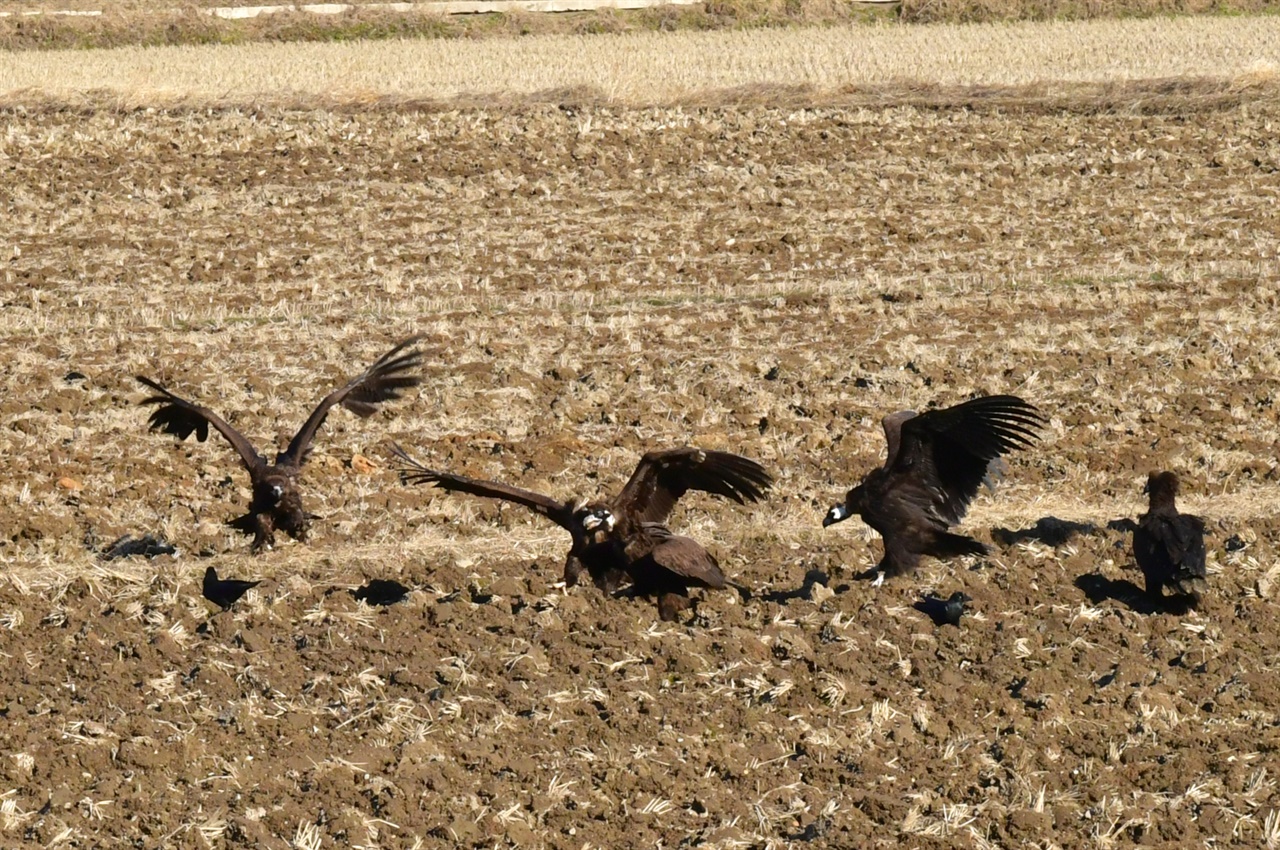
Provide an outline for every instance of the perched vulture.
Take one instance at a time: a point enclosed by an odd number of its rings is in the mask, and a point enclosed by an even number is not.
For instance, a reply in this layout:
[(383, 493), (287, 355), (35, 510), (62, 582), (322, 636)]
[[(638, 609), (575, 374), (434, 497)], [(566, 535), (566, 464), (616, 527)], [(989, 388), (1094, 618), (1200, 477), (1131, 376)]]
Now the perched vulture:
[(656, 596), (661, 619), (672, 621), (687, 604), (689, 587), (723, 588), (729, 584), (716, 561), (696, 540), (673, 534), (664, 524), (678, 499), (692, 489), (722, 496), (741, 504), (759, 501), (772, 483), (772, 477), (755, 461), (730, 453), (688, 447), (646, 453), (619, 494), (611, 500), (561, 502), (553, 498), (500, 483), (469, 478), (428, 469), (413, 459), (397, 445), (392, 450), (403, 463), (401, 474), (405, 483), (434, 485), (444, 490), (515, 502), (549, 518), (572, 535), (572, 545), (566, 559), (563, 578), (568, 586), (576, 585), (585, 571), (604, 592), (614, 592), (629, 578), (637, 595)]
[(202, 586), (203, 597), (219, 606), (224, 611), (228, 610), (250, 589), (260, 584), (260, 581), (247, 581), (232, 579), (219, 579), (214, 567), (210, 564), (205, 571)]
[(903, 411), (886, 416), (882, 421), (887, 443), (887, 460), (847, 493), (844, 503), (831, 508), (823, 521), (824, 528), (856, 514), (884, 537), (885, 553), (877, 568), (892, 577), (914, 570), (922, 554), (940, 558), (968, 554), (985, 554), (987, 548), (975, 539), (946, 530), (962, 519), (994, 461), (1012, 450), (1029, 446), (1036, 438), (1035, 429), (1044, 424), (1036, 408), (1012, 394), (975, 398), (954, 406), (917, 415), (914, 411)]
[(382, 402), (398, 399), (404, 389), (418, 385), (423, 378), (411, 372), (421, 363), (421, 352), (404, 350), (421, 338), (416, 336), (405, 340), (386, 353), (364, 372), (327, 396), (320, 402), (283, 452), (277, 453), (274, 463), (269, 463), (244, 436), (211, 410), (176, 396), (155, 381), (139, 375), (136, 379), (158, 393), (143, 400), (141, 405), (158, 405), (149, 418), (149, 428), (171, 434), (182, 440), (195, 432), (198, 441), (206, 441), (211, 426), (225, 437), (239, 455), (251, 478), (252, 498), (247, 514), (232, 521), (231, 525), (254, 536), (253, 551), (274, 543), (274, 530), (282, 530), (298, 540), (303, 540), (310, 520), (316, 518), (303, 509), (298, 483), (300, 471), (309, 454), (312, 442), (332, 406), (341, 405), (361, 417), (371, 416)]
[(1149, 496), (1149, 511), (1140, 518), (1133, 537), (1133, 549), (1136, 560), (1144, 575), (1147, 593), (1158, 602), (1164, 599), (1163, 588), (1168, 587), (1192, 604), (1197, 604), (1206, 587), (1206, 555), (1203, 520), (1197, 516), (1179, 513), (1174, 503), (1180, 487), (1178, 477), (1172, 472), (1150, 473), (1144, 490)]

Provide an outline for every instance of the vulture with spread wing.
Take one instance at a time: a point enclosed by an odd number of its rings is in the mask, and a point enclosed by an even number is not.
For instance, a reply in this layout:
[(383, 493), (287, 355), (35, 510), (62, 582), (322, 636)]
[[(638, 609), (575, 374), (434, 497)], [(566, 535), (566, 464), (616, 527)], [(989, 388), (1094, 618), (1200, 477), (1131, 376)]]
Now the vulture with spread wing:
[(564, 580), (569, 587), (578, 583), (585, 572), (602, 591), (613, 592), (629, 577), (638, 595), (656, 596), (661, 619), (672, 620), (686, 606), (689, 587), (723, 588), (733, 583), (727, 581), (715, 559), (696, 540), (674, 534), (664, 525), (678, 499), (691, 489), (722, 496), (741, 504), (760, 501), (772, 483), (772, 478), (757, 462), (731, 453), (687, 447), (646, 453), (620, 494), (610, 500), (560, 502), (553, 498), (511, 486), (432, 470), (416, 462), (399, 446), (392, 449), (403, 464), (400, 471), (407, 484), (433, 484), (441, 489), (518, 503), (548, 518), (572, 534), (572, 544), (564, 567)]
[(1010, 451), (1030, 445), (1036, 438), (1035, 430), (1045, 424), (1036, 408), (1012, 394), (976, 398), (951, 407), (917, 415), (914, 411), (900, 411), (882, 419), (887, 443), (887, 458), (883, 466), (871, 472), (847, 494), (844, 503), (831, 508), (823, 521), (824, 528), (856, 514), (884, 537), (885, 555), (876, 568), (891, 576), (912, 571), (923, 554), (939, 558), (967, 554), (984, 554), (987, 547), (971, 537), (951, 533), (947, 529), (960, 521), (994, 463)]
[(139, 381), (157, 393), (143, 400), (141, 405), (158, 405), (149, 418), (149, 430), (166, 432), (182, 440), (194, 433), (201, 443), (207, 439), (210, 427), (222, 434), (239, 455), (251, 478), (252, 495), (248, 513), (232, 521), (231, 525), (254, 536), (253, 551), (274, 543), (274, 532), (281, 529), (297, 540), (303, 540), (310, 520), (316, 518), (304, 510), (298, 486), (300, 471), (309, 454), (313, 440), (331, 408), (339, 404), (363, 418), (371, 416), (382, 402), (398, 399), (404, 390), (419, 384), (423, 378), (413, 372), (421, 363), (421, 352), (405, 350), (422, 337), (414, 336), (398, 344), (357, 377), (325, 397), (314, 410), (284, 451), (277, 453), (274, 463), (268, 462), (242, 434), (211, 410), (179, 397), (149, 378), (138, 376)]
[(1179, 513), (1175, 503), (1180, 484), (1174, 472), (1166, 472), (1150, 473), (1144, 490), (1149, 496), (1149, 511), (1140, 517), (1133, 538), (1133, 551), (1138, 564), (1144, 574), (1147, 593), (1158, 602), (1164, 599), (1163, 589), (1167, 587), (1192, 605), (1197, 604), (1206, 586), (1206, 549), (1204, 539), (1205, 526), (1201, 517)]

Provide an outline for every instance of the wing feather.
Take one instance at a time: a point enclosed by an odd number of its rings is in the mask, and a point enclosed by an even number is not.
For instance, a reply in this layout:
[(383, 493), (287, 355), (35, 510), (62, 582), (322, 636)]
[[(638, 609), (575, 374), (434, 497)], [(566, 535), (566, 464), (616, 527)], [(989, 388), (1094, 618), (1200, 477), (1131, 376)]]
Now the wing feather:
[(156, 382), (143, 376), (136, 376), (137, 380), (157, 393), (143, 400), (140, 405), (158, 405), (149, 418), (149, 430), (172, 434), (182, 441), (195, 432), (197, 441), (202, 442), (207, 440), (210, 425), (226, 438), (239, 455), (244, 465), (253, 477), (266, 468), (266, 461), (246, 438), (213, 411), (177, 396)]
[(1153, 511), (1140, 518), (1139, 526), (1134, 536), (1134, 551), (1144, 572), (1165, 583), (1207, 577), (1203, 519), (1194, 515), (1174, 513), (1158, 513)]
[(732, 453), (684, 447), (670, 450), (649, 452), (642, 458), (632, 476), (614, 501), (614, 512), (630, 515), (633, 521), (659, 523), (665, 521), (680, 497), (692, 489), (725, 497), (740, 504), (760, 501), (772, 484), (773, 479), (758, 462)]
[(716, 560), (696, 541), (691, 538), (673, 534), (663, 525), (656, 523), (643, 523), (641, 532), (647, 539), (647, 544), (652, 547), (648, 557), (652, 563), (680, 578), (683, 584), (720, 588), (726, 586), (726, 580)]
[(397, 468), (405, 484), (430, 484), (449, 492), (456, 492), (517, 503), (537, 513), (547, 517), (565, 529), (570, 529), (573, 510), (573, 503), (563, 503), (544, 495), (497, 482), (478, 479), (442, 472), (428, 468), (414, 459), (397, 444), (392, 444), (392, 453), (402, 462)]
[(976, 398), (948, 408), (927, 412), (901, 421), (898, 450), (887, 467), (896, 480), (895, 484), (914, 502), (931, 505), (934, 511), (949, 523), (959, 522), (987, 475), (992, 463), (1009, 452), (1030, 446), (1038, 439), (1036, 431), (1045, 424), (1037, 408), (1012, 394)]
[(421, 365), (422, 353), (416, 350), (404, 351), (421, 339), (423, 335), (415, 335), (400, 342), (362, 373), (325, 397), (314, 410), (290, 443), (287, 449), (277, 457), (277, 463), (301, 466), (309, 452), (312, 441), (325, 420), (330, 409), (339, 404), (363, 418), (371, 416), (381, 403), (399, 399), (404, 390), (419, 385), (423, 379), (421, 375), (412, 373)]

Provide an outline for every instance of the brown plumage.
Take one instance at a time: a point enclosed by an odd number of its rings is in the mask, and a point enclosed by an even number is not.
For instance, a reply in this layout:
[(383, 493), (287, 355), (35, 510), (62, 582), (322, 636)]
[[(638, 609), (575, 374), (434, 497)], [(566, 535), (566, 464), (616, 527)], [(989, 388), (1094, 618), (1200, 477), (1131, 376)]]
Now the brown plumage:
[(564, 581), (571, 587), (579, 582), (584, 572), (605, 592), (614, 592), (629, 578), (639, 595), (657, 596), (661, 619), (672, 620), (686, 604), (689, 587), (723, 588), (728, 584), (715, 559), (693, 539), (672, 534), (664, 525), (679, 497), (692, 489), (722, 496), (741, 504), (759, 501), (772, 483), (772, 477), (755, 461), (730, 453), (688, 447), (645, 454), (628, 482), (614, 499), (566, 502), (508, 485), (436, 471), (419, 464), (397, 445), (392, 450), (402, 462), (402, 479), (411, 484), (432, 484), (444, 490), (516, 502), (550, 519), (570, 533), (573, 541), (564, 567)]
[(1175, 502), (1180, 483), (1174, 472), (1150, 473), (1144, 490), (1149, 496), (1149, 511), (1141, 516), (1133, 537), (1133, 549), (1136, 561), (1144, 574), (1147, 593), (1157, 601), (1164, 600), (1163, 588), (1168, 587), (1178, 596), (1195, 605), (1206, 588), (1206, 555), (1203, 520), (1197, 516), (1179, 513)]
[(954, 406), (917, 415), (912, 411), (900, 411), (882, 419), (887, 443), (887, 460), (847, 493), (844, 503), (831, 508), (823, 522), (824, 528), (856, 514), (884, 537), (885, 553), (877, 568), (890, 576), (912, 571), (923, 554), (938, 557), (986, 553), (986, 547), (971, 537), (950, 533), (947, 529), (961, 520), (996, 459), (1011, 451), (1031, 445), (1044, 421), (1034, 406), (1011, 394), (976, 398)]
[(143, 400), (141, 405), (158, 405), (149, 418), (149, 430), (166, 432), (182, 440), (194, 433), (199, 442), (206, 441), (211, 426), (225, 437), (240, 457), (251, 478), (252, 498), (247, 514), (230, 522), (235, 527), (254, 536), (253, 551), (274, 543), (274, 530), (282, 530), (299, 540), (304, 540), (310, 520), (316, 518), (304, 510), (297, 482), (302, 467), (310, 452), (312, 442), (332, 406), (341, 405), (362, 418), (372, 415), (380, 403), (400, 398), (403, 390), (418, 385), (423, 378), (410, 372), (421, 364), (421, 352), (404, 350), (421, 338), (417, 336), (405, 340), (386, 353), (364, 372), (322, 399), (285, 450), (276, 454), (274, 463), (269, 463), (244, 436), (211, 410), (177, 396), (156, 382), (140, 375), (136, 379), (158, 393)]

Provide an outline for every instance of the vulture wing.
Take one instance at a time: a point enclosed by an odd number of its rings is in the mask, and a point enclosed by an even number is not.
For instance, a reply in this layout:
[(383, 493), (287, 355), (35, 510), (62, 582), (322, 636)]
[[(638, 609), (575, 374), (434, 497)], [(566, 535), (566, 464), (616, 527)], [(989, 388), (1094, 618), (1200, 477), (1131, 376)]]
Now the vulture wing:
[(679, 498), (691, 489), (723, 496), (741, 504), (760, 501), (774, 480), (756, 461), (731, 453), (686, 447), (672, 450), (649, 452), (642, 458), (630, 479), (614, 501), (614, 510), (638, 522), (657, 523), (665, 521)]
[(158, 393), (143, 400), (142, 405), (159, 405), (149, 418), (149, 429), (153, 431), (159, 430), (173, 435), (182, 441), (194, 432), (198, 441), (203, 442), (207, 440), (210, 425), (225, 437), (240, 456), (244, 465), (253, 477), (266, 469), (266, 461), (245, 437), (215, 413), (209, 409), (178, 397), (156, 382), (139, 375), (136, 380)]
[(570, 529), (574, 505), (560, 502), (550, 497), (497, 482), (471, 478), (437, 471), (424, 466), (412, 458), (397, 444), (393, 444), (392, 453), (403, 463), (398, 467), (402, 481), (408, 484), (432, 484), (446, 491), (463, 493), (517, 503), (547, 517), (565, 529)]
[(1163, 584), (1173, 585), (1183, 593), (1183, 586), (1192, 587), (1207, 576), (1203, 519), (1194, 515), (1157, 513), (1153, 511), (1143, 516), (1134, 535), (1134, 551), (1140, 566), (1145, 574)]
[[(716, 560), (696, 541), (691, 538), (673, 534), (665, 527), (658, 523), (642, 523), (641, 533), (646, 539), (646, 546), (652, 546), (649, 557), (654, 565), (669, 572), (678, 578), (681, 585), (720, 588), (726, 586), (726, 580)], [(637, 584), (652, 583), (661, 586), (667, 583), (657, 577), (649, 577), (648, 583), (642, 577), (636, 577)], [(645, 562), (642, 558), (634, 567), (642, 569)]]
[(305, 462), (315, 435), (324, 422), (330, 409), (339, 404), (363, 418), (371, 417), (380, 403), (399, 399), (404, 390), (421, 384), (422, 376), (410, 373), (421, 364), (422, 352), (404, 350), (421, 339), (421, 334), (403, 340), (362, 373), (323, 399), (297, 433), (286, 450), (277, 457), (277, 464), (291, 464), (297, 468)]
[(908, 417), (896, 413), (884, 420), (886, 436), (891, 447), (896, 447), (885, 466), (904, 500), (920, 504), (950, 525), (960, 520), (986, 477), (991, 463), (1013, 450), (1029, 446), (1037, 439), (1036, 430), (1045, 423), (1036, 408), (1018, 397), (1005, 394), (973, 399), (951, 407)]

